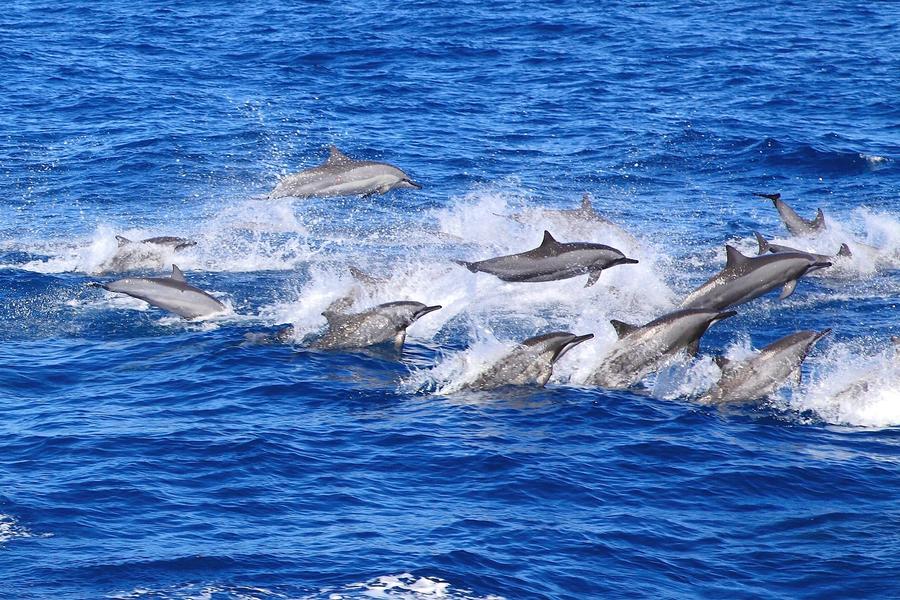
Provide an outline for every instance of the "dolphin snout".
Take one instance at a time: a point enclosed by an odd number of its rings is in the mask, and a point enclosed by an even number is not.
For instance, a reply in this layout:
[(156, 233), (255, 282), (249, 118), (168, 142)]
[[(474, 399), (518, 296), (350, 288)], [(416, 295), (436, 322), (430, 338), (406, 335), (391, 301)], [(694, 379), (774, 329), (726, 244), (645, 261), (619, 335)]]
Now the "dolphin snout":
[(433, 312), (442, 308), (442, 305), (435, 305), (433, 306), (427, 306), (416, 313), (415, 318), (418, 319), (428, 313)]
[(618, 264), (637, 264), (640, 262), (636, 259), (635, 259), (624, 257), (618, 261)]
[(400, 182), (401, 187), (409, 187), (415, 189), (422, 189), (422, 185), (409, 179), (405, 179)]
[(811, 271), (829, 267), (833, 265), (833, 263), (829, 261), (819, 261), (813, 263), (808, 270)]
[(737, 315), (737, 311), (732, 310), (728, 311), (724, 311), (717, 314), (713, 320), (716, 321), (726, 319)]
[(575, 336), (572, 340), (567, 343), (571, 347), (573, 346), (594, 338), (594, 334), (591, 333), (579, 336)]

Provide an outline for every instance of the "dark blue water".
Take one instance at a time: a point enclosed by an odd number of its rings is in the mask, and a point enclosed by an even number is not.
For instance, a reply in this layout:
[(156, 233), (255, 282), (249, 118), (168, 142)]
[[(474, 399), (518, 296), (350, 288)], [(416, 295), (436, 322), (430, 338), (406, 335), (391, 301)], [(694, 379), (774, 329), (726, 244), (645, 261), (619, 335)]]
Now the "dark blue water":
[[(892, 3), (720, 2), (674, 8), (664, 1), (602, 6), (586, 3), (408, 2), (375, 5), (356, 1), (336, 3), (13, 2), (0, 20), (0, 598), (455, 598), (900, 598), (900, 389), (888, 338), (900, 332), (896, 301), (900, 292), (900, 12)], [(726, 241), (755, 254), (753, 232), (830, 255), (845, 241), (855, 253), (837, 269), (804, 279), (788, 300), (766, 296), (710, 330), (695, 361), (681, 360), (633, 392), (608, 392), (579, 385), (616, 339), (609, 318), (642, 324), (674, 308), (685, 294), (722, 267)], [(627, 244), (607, 230), (547, 221), (538, 209), (574, 207), (590, 191), (597, 209), (635, 235), (639, 265), (611, 268), (592, 289), (581, 278), (540, 284), (507, 284), (454, 266), (450, 258), (475, 259), (534, 248), (548, 226), (560, 240)], [(230, 307), (227, 315), (190, 323), (136, 301), (89, 287), (116, 251), (115, 236), (181, 235), (199, 244), (139, 265), (146, 275), (167, 271), (173, 261)], [(324, 329), (323, 309), (353, 288), (349, 264), (387, 279), (359, 300), (364, 304), (410, 299), (445, 306), (412, 326), (405, 353), (308, 351), (301, 342)], [(718, 411), (693, 402), (718, 376), (711, 355), (740, 357), (794, 330), (833, 328), (804, 364), (804, 381), (759, 405)], [(298, 201), (261, 201), (281, 176), (321, 162), (332, 142), (352, 156), (396, 163), (425, 187), (373, 197)], [(597, 336), (562, 358), (547, 388), (473, 394), (458, 389), (524, 336), (560, 329)], [(750, 193), (779, 192), (806, 218), (824, 208), (830, 228), (816, 239), (790, 240), (771, 205)], [(297, 344), (259, 344), (246, 334), (272, 333), (282, 322), (296, 325)], [(880, 384), (850, 398), (837, 392), (874, 372)]]

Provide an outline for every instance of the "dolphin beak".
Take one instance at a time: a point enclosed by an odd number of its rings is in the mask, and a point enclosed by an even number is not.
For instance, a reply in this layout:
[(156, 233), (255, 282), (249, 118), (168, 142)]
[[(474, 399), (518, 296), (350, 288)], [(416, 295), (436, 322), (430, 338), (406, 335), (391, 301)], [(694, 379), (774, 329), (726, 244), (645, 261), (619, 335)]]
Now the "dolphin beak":
[(562, 344), (552, 360), (554, 363), (560, 359), (564, 354), (577, 345), (594, 337), (594, 334), (588, 334), (580, 336), (574, 336)]
[(809, 272), (832, 266), (833, 263), (829, 261), (824, 261), (820, 262), (816, 262), (811, 265), (807, 272)]
[(403, 181), (410, 187), (414, 189), (422, 189), (422, 185), (415, 182), (409, 179), (407, 179)]
[(737, 315), (736, 311), (730, 310), (732, 311), (727, 311), (721, 312), (716, 315), (712, 321), (713, 322), (726, 319)]
[(416, 313), (415, 318), (417, 320), (426, 314), (433, 312), (442, 308), (442, 305), (436, 305), (432, 306), (428, 306), (422, 309)]
[(811, 343), (811, 345), (816, 343), (821, 339), (830, 333), (833, 330), (830, 328), (826, 328), (820, 332), (816, 335)]
[(625, 257), (621, 259), (620, 259), (617, 264), (638, 264), (639, 262), (638, 260)]

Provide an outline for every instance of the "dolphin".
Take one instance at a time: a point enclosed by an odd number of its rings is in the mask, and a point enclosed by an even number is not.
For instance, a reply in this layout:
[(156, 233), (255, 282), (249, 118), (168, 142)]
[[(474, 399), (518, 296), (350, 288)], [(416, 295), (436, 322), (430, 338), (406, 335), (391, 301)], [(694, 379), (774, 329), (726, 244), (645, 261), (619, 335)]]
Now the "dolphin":
[(699, 352), (699, 341), (712, 324), (735, 315), (735, 311), (721, 312), (717, 310), (687, 309), (669, 313), (642, 326), (631, 325), (615, 320), (611, 322), (619, 338), (601, 364), (587, 379), (587, 384), (614, 389), (626, 389), (634, 385), (648, 374), (664, 367), (667, 362), (684, 349), (692, 356)]
[(559, 243), (548, 231), (544, 231), (543, 241), (540, 246), (532, 250), (517, 254), (498, 257), (476, 262), (454, 261), (474, 272), (483, 272), (492, 274), (504, 281), (515, 282), (542, 282), (565, 279), (588, 273), (589, 277), (585, 287), (593, 286), (598, 280), (603, 270), (620, 264), (636, 264), (637, 260), (628, 258), (619, 250), (606, 245), (580, 242), (570, 243)]
[(196, 241), (178, 237), (170, 236), (163, 236), (153, 237), (137, 241), (131, 240), (122, 236), (115, 236), (120, 248), (128, 245), (140, 243), (153, 245), (171, 248), (176, 251), (197, 245)]
[(531, 385), (544, 386), (552, 374), (553, 365), (571, 348), (585, 341), (594, 338), (593, 333), (579, 336), (566, 332), (552, 332), (527, 339), (481, 374), (470, 384), (464, 387), (474, 390), (487, 390), (509, 385)]
[(893, 345), (892, 368), (890, 374), (881, 373), (879, 368), (874, 368), (869, 370), (835, 395), (832, 399), (837, 402), (851, 401), (862, 397), (870, 392), (872, 388), (884, 383), (896, 381), (896, 371), (900, 366), (900, 336), (892, 336), (891, 341)]
[(747, 302), (783, 285), (783, 290), (779, 299), (785, 299), (794, 292), (799, 278), (808, 273), (831, 265), (831, 261), (820, 261), (812, 254), (801, 252), (788, 252), (752, 257), (743, 256), (734, 246), (726, 245), (726, 267), (686, 297), (680, 307), (685, 308), (702, 308), (720, 310)]
[[(759, 232), (753, 231), (759, 246), (758, 255), (763, 255), (769, 252), (774, 253), (795, 252), (804, 252), (804, 251), (787, 246), (769, 243)], [(843, 243), (835, 256), (831, 256), (819, 254), (811, 253), (819, 262), (826, 262), (835, 258), (852, 256), (852, 252), (847, 244)]]
[(340, 196), (366, 196), (385, 193), (392, 189), (406, 188), (421, 189), (421, 185), (413, 181), (400, 169), (390, 164), (372, 161), (360, 161), (351, 159), (332, 144), (329, 148), (329, 156), (323, 164), (285, 177), (280, 181), (269, 195), (268, 200), (286, 197), (309, 198), (313, 197), (322, 198)]
[(807, 236), (819, 233), (825, 229), (825, 219), (824, 214), (821, 208), (818, 209), (814, 220), (806, 220), (801, 217), (789, 206), (781, 199), (781, 193), (770, 194), (760, 193), (754, 193), (754, 195), (772, 201), (788, 231), (793, 235), (798, 236)]
[(99, 286), (110, 292), (122, 293), (142, 300), (153, 306), (172, 312), (186, 319), (202, 317), (226, 310), (225, 305), (206, 292), (187, 283), (184, 274), (177, 266), (173, 264), (171, 277), (135, 278), (126, 278)]
[(405, 301), (399, 301), (382, 304), (358, 313), (350, 314), (328, 310), (322, 313), (328, 321), (328, 329), (311, 347), (323, 349), (336, 349), (359, 348), (370, 346), (393, 340), (396, 348), (401, 349), (405, 341), (407, 328), (414, 322), (426, 314), (442, 308), (440, 305), (430, 306), (417, 302)]
[(698, 401), (703, 404), (718, 405), (739, 404), (757, 401), (773, 393), (782, 386), (787, 378), (793, 373), (797, 384), (801, 381), (801, 365), (815, 343), (830, 332), (830, 328), (819, 332), (806, 330), (790, 334), (766, 346), (755, 356), (746, 361), (734, 362), (719, 356), (716, 361), (722, 372), (720, 380)]
[[(590, 194), (584, 192), (580, 206), (573, 209), (540, 209), (540, 217), (546, 220), (564, 225), (581, 224), (590, 224), (604, 226), (611, 230), (625, 242), (634, 248), (638, 248), (642, 245), (632, 234), (616, 223), (606, 218), (596, 211), (591, 201)], [(525, 223), (528, 217), (527, 213), (513, 213), (507, 217), (519, 223)]]

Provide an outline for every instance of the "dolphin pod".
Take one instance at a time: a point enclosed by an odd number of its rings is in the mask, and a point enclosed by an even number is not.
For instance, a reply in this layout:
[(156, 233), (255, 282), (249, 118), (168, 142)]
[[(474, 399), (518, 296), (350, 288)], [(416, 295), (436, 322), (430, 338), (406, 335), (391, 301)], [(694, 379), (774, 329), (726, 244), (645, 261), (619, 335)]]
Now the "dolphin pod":
[(574, 243), (560, 243), (549, 232), (545, 231), (541, 245), (534, 249), (517, 254), (498, 257), (475, 262), (454, 261), (474, 272), (483, 272), (491, 274), (506, 282), (544, 282), (565, 279), (585, 274), (589, 275), (585, 288), (594, 285), (598, 280), (603, 270), (621, 264), (637, 264), (637, 260), (628, 258), (620, 251), (612, 247), (600, 244), (578, 242)]
[(398, 168), (387, 163), (351, 159), (332, 144), (329, 148), (329, 156), (323, 164), (285, 177), (280, 181), (269, 195), (267, 199), (276, 199), (284, 197), (309, 198), (323, 198), (339, 196), (365, 196), (386, 193), (391, 190), (404, 188), (421, 189), (421, 185), (413, 181), (408, 175)]
[[(756, 231), (760, 255), (751, 258), (726, 244), (726, 266), (685, 297), (679, 308), (639, 326), (612, 320), (618, 339), (585, 379), (587, 385), (616, 389), (629, 389), (682, 354), (697, 355), (700, 339), (713, 324), (737, 314), (728, 308), (741, 305), (782, 286), (781, 300), (794, 293), (799, 279), (811, 272), (830, 266), (835, 257), (811, 253), (769, 242)], [(385, 290), (386, 281), (350, 267), (356, 283), (348, 294), (333, 301), (324, 312), (327, 328), (308, 346), (328, 350), (352, 349), (390, 343), (401, 350), (408, 328), (422, 317), (443, 307), (403, 299), (361, 309), (354, 308), (365, 299), (362, 291)], [(612, 246), (586, 242), (560, 242), (546, 229), (540, 246), (528, 251), (471, 262), (453, 260), (471, 271), (488, 273), (506, 282), (549, 282), (587, 275), (586, 288), (595, 285), (604, 269), (638, 262)], [(800, 366), (815, 343), (830, 331), (798, 331), (766, 346), (752, 359), (735, 363), (718, 357), (722, 377), (698, 401), (703, 404), (718, 405), (754, 402), (776, 391), (792, 372), (799, 374)], [(267, 197), (320, 198), (382, 194), (394, 189), (421, 189), (405, 172), (388, 163), (352, 159), (332, 145), (323, 164), (282, 178)], [(574, 347), (595, 337), (557, 331), (529, 337), (476, 376), (464, 389), (489, 390), (504, 386), (544, 385), (550, 380), (555, 363)], [(187, 319), (201, 318), (225, 311), (225, 305), (205, 291), (188, 284), (181, 270), (173, 264), (171, 277), (133, 277), (98, 285), (111, 292), (126, 294)], [(540, 218), (552, 221), (603, 227), (638, 248), (635, 237), (596, 211), (587, 193), (575, 209), (543, 209)], [(812, 235), (825, 229), (824, 213), (820, 208), (814, 220), (803, 219), (776, 194), (754, 194), (772, 201), (789, 233), (800, 236)], [(120, 249), (155, 248), (179, 251), (197, 243), (181, 237), (163, 236), (134, 241), (117, 235)], [(247, 340), (260, 343), (293, 343), (296, 336), (292, 325), (270, 334), (247, 334)], [(836, 257), (850, 256), (849, 247), (843, 243)], [(523, 223), (523, 215), (512, 214), (510, 219)]]

